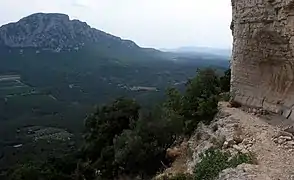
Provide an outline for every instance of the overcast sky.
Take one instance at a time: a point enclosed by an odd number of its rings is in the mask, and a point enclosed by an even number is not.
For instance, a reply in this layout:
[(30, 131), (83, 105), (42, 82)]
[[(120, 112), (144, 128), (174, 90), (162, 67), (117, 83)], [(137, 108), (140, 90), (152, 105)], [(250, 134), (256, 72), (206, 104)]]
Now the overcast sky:
[(25, 16), (38, 12), (55, 12), (68, 14), (71, 19), (78, 19), (86, 22), (93, 27), (123, 38), (135, 41), (138, 45), (146, 47), (165, 48), (174, 48), (182, 46), (206, 46), (224, 48), (231, 47), (231, 43), (232, 39), (229, 27), (231, 20), (231, 0), (0, 0), (0, 25), (5, 24), (9, 22), (16, 21)]

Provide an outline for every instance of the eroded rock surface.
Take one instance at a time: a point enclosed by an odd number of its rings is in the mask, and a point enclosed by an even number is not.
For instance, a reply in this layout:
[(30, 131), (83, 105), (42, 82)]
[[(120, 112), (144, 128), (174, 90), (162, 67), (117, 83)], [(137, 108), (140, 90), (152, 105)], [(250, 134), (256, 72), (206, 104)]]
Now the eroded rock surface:
[(248, 113), (239, 108), (231, 108), (227, 107), (228, 103), (224, 102), (219, 102), (219, 112), (212, 123), (209, 125), (199, 124), (198, 128), (195, 131), (195, 133), (188, 141), (181, 143), (186, 145), (178, 148), (182, 150), (182, 155), (173, 163), (171, 167), (155, 178), (159, 179), (164, 176), (171, 177), (176, 174), (179, 173), (193, 174), (193, 170), (201, 160), (200, 154), (210, 147), (214, 147), (225, 152), (229, 152), (233, 155), (240, 152), (252, 154), (254, 158), (253, 164), (241, 164), (237, 167), (223, 170), (219, 175), (218, 180), (290, 180), (294, 178), (294, 173), (293, 169), (294, 165), (294, 134), (292, 131), (292, 127), (282, 128), (269, 124), (267, 120), (250, 113)]
[(233, 20), (231, 26), (234, 39), (233, 46), (233, 52), (231, 64), (232, 74), (231, 90), (235, 101), (245, 105), (261, 108), (277, 113), (279, 113), (288, 118), (294, 119), (294, 112), (292, 113), (294, 102), (294, 12), (294, 0), (232, 0), (233, 14)]

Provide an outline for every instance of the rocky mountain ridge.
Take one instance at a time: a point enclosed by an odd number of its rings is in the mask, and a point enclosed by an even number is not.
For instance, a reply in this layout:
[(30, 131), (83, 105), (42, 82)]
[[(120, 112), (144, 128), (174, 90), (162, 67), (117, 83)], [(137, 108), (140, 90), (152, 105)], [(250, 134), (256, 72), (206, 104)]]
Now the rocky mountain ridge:
[(7, 24), (0, 27), (0, 46), (24, 48), (28, 47), (41, 48), (59, 49), (68, 48), (79, 48), (91, 44), (104, 44), (108, 47), (117, 46), (123, 46), (124, 48), (135, 49), (141, 48), (133, 42), (129, 40), (124, 40), (118, 37), (111, 35), (99, 30), (90, 27), (87, 23), (76, 20), (70, 20), (69, 16), (64, 14), (52, 13), (36, 13), (21, 19), (17, 22)]

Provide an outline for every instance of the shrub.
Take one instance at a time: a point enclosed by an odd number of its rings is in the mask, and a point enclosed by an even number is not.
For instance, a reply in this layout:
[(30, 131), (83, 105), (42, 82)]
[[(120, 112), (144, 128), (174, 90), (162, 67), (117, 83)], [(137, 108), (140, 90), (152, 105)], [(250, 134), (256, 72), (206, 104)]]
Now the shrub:
[(69, 180), (71, 179), (70, 175), (63, 174), (63, 173), (53, 167), (49, 166), (48, 166), (45, 164), (39, 164), (27, 163), (25, 164), (21, 164), (15, 167), (8, 173), (9, 179), (14, 180), (38, 180), (42, 179), (47, 180), (54, 180), (56, 179)]
[(200, 155), (201, 161), (197, 164), (196, 165), (194, 171), (194, 175), (195, 179), (199, 179), (212, 180), (216, 178), (222, 170), (229, 168), (234, 168), (243, 163), (247, 163), (252, 164), (254, 161), (254, 157), (250, 154), (245, 154), (239, 153), (233, 156), (229, 155), (231, 154), (227, 152), (222, 152), (221, 150), (217, 149), (210, 148)]
[(245, 153), (247, 154), (242, 153), (238, 153), (238, 154), (232, 157), (229, 162), (230, 163), (230, 167), (236, 167), (241, 164), (245, 163), (250, 164), (257, 164), (257, 160), (255, 155), (251, 153)]
[(40, 168), (37, 167), (31, 164), (23, 164), (16, 167), (12, 170), (11, 171), (9, 175), (10, 179), (15, 180), (37, 180), (42, 177)]
[(169, 163), (166, 157), (166, 149), (172, 145), (176, 138), (177, 134), (180, 134), (182, 131), (181, 127), (182, 127), (181, 119), (179, 119), (175, 116), (168, 113), (170, 112), (160, 112), (158, 116), (151, 114), (147, 116), (143, 117), (138, 120), (134, 129), (130, 130), (125, 130), (122, 134), (118, 136), (114, 139), (115, 155), (115, 161), (118, 166), (122, 167), (121, 173), (137, 174), (144, 175), (148, 175), (156, 173), (162, 166), (162, 162)]
[(117, 165), (113, 162), (115, 162), (115, 150), (113, 146), (113, 139), (121, 134), (124, 130), (133, 128), (137, 121), (139, 116), (139, 111), (140, 107), (134, 100), (121, 98), (115, 101), (111, 104), (107, 106), (103, 106), (97, 109), (96, 112), (87, 117), (85, 121), (86, 130), (84, 135), (85, 143), (82, 149), (83, 155), (85, 160), (90, 160), (94, 168), (100, 171), (101, 175), (106, 178), (113, 178), (117, 172)]

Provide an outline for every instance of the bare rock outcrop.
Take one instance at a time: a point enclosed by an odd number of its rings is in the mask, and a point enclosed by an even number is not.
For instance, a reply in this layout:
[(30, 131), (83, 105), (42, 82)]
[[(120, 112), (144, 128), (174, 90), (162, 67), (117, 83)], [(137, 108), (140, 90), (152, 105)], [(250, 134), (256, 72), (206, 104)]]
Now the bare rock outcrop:
[(224, 152), (229, 152), (233, 155), (239, 153), (244, 153), (253, 155), (253, 160), (252, 164), (241, 164), (235, 168), (224, 169), (218, 176), (217, 180), (290, 180), (294, 178), (294, 173), (293, 169), (294, 165), (294, 133), (288, 131), (293, 127), (290, 127), (285, 129), (269, 124), (267, 120), (250, 113), (248, 113), (239, 108), (233, 108), (227, 107), (228, 103), (224, 102), (219, 102), (219, 112), (212, 123), (209, 125), (199, 124), (198, 128), (195, 130), (195, 134), (187, 141), (184, 141), (182, 145), (177, 149), (181, 151), (181, 156), (178, 157), (171, 167), (155, 178), (156, 180), (166, 176), (171, 177), (179, 173), (189, 174), (193, 175), (193, 170), (201, 160), (200, 154), (204, 152), (211, 147), (214, 147)]
[(294, 103), (294, 14), (294, 0), (232, 0), (233, 14), (233, 20), (231, 26), (234, 39), (233, 42), (233, 52), (231, 64), (232, 73), (231, 92), (235, 101), (241, 104), (264, 109), (281, 114), (287, 118), (294, 119), (294, 111), (292, 114)]

